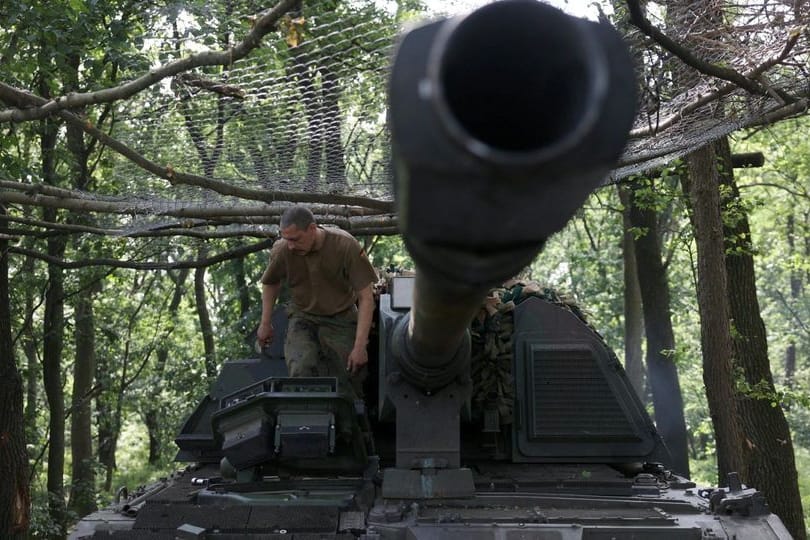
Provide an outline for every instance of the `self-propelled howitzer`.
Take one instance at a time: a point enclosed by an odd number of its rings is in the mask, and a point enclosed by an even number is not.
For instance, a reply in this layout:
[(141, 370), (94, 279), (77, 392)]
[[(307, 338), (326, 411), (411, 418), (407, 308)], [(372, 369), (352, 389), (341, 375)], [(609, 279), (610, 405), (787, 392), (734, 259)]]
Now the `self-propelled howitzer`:
[[(477, 316), (491, 287), (520, 272), (602, 181), (622, 151), (634, 116), (635, 82), (629, 57), (619, 37), (609, 26), (574, 18), (534, 0), (503, 0), (458, 18), (433, 22), (408, 32), (399, 42), (392, 67), (389, 99), (397, 209), (402, 235), (416, 264), (415, 277), (396, 277), (380, 300), (366, 401), (350, 402), (332, 378), (286, 378), (282, 346), (286, 318), (282, 309), (274, 312), (277, 339), (261, 357), (227, 363), (214, 385), (177, 436), (178, 459), (194, 465), (85, 519), (74, 537), (187, 538), (360, 539), (369, 540), (456, 539), (503, 540), (789, 538), (780, 521), (769, 512), (760, 494), (731, 477), (728, 489), (702, 489), (668, 470), (668, 449), (630, 385), (615, 355), (577, 313), (539, 294), (514, 294), (515, 309), (483, 322)], [(499, 381), (504, 393), (482, 392), (496, 364), (507, 369)], [(470, 338), (471, 320), (477, 319), (476, 341)]]

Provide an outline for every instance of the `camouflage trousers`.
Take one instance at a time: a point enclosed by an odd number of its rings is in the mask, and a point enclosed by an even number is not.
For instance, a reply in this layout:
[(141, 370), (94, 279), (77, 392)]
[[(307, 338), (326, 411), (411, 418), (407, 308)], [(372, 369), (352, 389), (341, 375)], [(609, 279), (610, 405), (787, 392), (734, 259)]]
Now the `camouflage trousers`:
[(367, 374), (367, 366), (353, 376), (347, 369), (347, 359), (354, 345), (357, 322), (357, 310), (348, 310), (332, 316), (311, 315), (291, 307), (284, 350), (288, 372), (291, 377), (337, 377), (339, 390), (348, 394), (353, 399), (363, 399), (363, 382)]

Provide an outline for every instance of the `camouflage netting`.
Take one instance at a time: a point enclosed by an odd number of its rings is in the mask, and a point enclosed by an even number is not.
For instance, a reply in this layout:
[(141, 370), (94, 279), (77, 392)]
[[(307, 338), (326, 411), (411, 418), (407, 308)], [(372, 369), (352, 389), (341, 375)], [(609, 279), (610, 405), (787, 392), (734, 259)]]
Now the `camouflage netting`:
[[(273, 236), (280, 209), (293, 202), (312, 203), (322, 222), (338, 224), (359, 234), (397, 232), (391, 203), (388, 131), (386, 127), (386, 89), (388, 66), (396, 34), (402, 25), (437, 13), (403, 9), (419, 2), (355, 0), (337, 3), (337, 8), (326, 10), (321, 2), (306, 2), (296, 10), (294, 1), (256, 49), (230, 65), (185, 68), (113, 104), (115, 123), (110, 135), (122, 145), (110, 154), (112, 175), (93, 191), (52, 193), (44, 188), (38, 196), (57, 195), (64, 209), (70, 200), (81, 209), (97, 212), (94, 224), (120, 235), (134, 236), (165, 228), (171, 233), (197, 230), (229, 236)], [(721, 2), (668, 1), (669, 15), (657, 4), (648, 4), (645, 12), (653, 27), (693, 53), (700, 63), (741, 74), (747, 88), (723, 78), (703, 75), (626, 22), (615, 23), (627, 37), (639, 65), (646, 65), (639, 113), (626, 152), (611, 177), (613, 181), (660, 166), (710, 140), (742, 128), (804, 113), (809, 95), (807, 70), (809, 6), (801, 0), (727, 2), (724, 13), (712, 12)], [(153, 13), (148, 35), (143, 36), (143, 48), (152, 58), (153, 70), (190, 55), (226, 50), (245, 39), (264, 11), (243, 7), (254, 3), (219, 0), (202, 5), (177, 3)], [(6, 201), (26, 205), (25, 191), (9, 182), (0, 193)], [(431, 2), (452, 15), (486, 2)], [(629, 17), (617, 11), (615, 20)]]
[[(474, 393), (472, 398), (479, 410), (488, 410), (497, 411), (500, 423), (511, 423), (513, 419), (514, 395), (514, 385), (512, 373), (513, 360), (514, 308), (528, 298), (539, 298), (573, 314), (587, 325), (598, 339), (605, 340), (588, 321), (581, 308), (571, 299), (548, 287), (544, 287), (535, 281), (514, 279), (491, 291), (470, 328), (471, 338), (472, 377)], [(616, 354), (608, 346), (611, 356)]]

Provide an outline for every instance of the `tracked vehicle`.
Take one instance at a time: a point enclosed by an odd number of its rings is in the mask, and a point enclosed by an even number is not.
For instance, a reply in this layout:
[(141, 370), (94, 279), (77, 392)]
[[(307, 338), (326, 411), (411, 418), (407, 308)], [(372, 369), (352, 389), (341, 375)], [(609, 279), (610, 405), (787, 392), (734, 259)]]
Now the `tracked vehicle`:
[[(152, 485), (121, 496), (115, 507), (84, 518), (73, 538), (188, 538), (424, 540), (440, 539), (507, 540), (790, 538), (778, 518), (770, 513), (761, 495), (732, 476), (726, 488), (702, 489), (670, 470), (667, 446), (634, 393), (615, 355), (577, 313), (537, 294), (522, 295), (507, 316), (481, 317), (482, 304), (493, 286), (516, 274), (533, 259), (549, 236), (560, 229), (606, 176), (621, 152), (634, 116), (635, 84), (630, 60), (619, 37), (607, 26), (573, 18), (534, 0), (503, 0), (461, 17), (433, 22), (412, 30), (400, 40), (392, 68), (389, 109), (396, 177), (395, 190), (400, 229), (416, 265), (415, 277), (395, 277), (378, 302), (376, 333), (365, 401), (351, 401), (331, 378), (288, 378), (283, 359), (284, 311), (274, 310), (277, 337), (270, 349), (257, 358), (229, 362), (175, 439), (184, 469)], [(512, 325), (506, 340), (493, 336), (493, 325)]]

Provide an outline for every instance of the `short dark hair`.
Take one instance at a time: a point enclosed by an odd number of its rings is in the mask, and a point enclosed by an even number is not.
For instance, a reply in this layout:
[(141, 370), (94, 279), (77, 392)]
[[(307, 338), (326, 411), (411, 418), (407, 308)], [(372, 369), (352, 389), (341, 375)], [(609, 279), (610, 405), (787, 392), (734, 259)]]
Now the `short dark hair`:
[(304, 230), (308, 228), (310, 224), (315, 223), (315, 219), (310, 209), (305, 206), (297, 206), (289, 206), (283, 213), (280, 220), (280, 228), (285, 229), (293, 225), (300, 230)]

